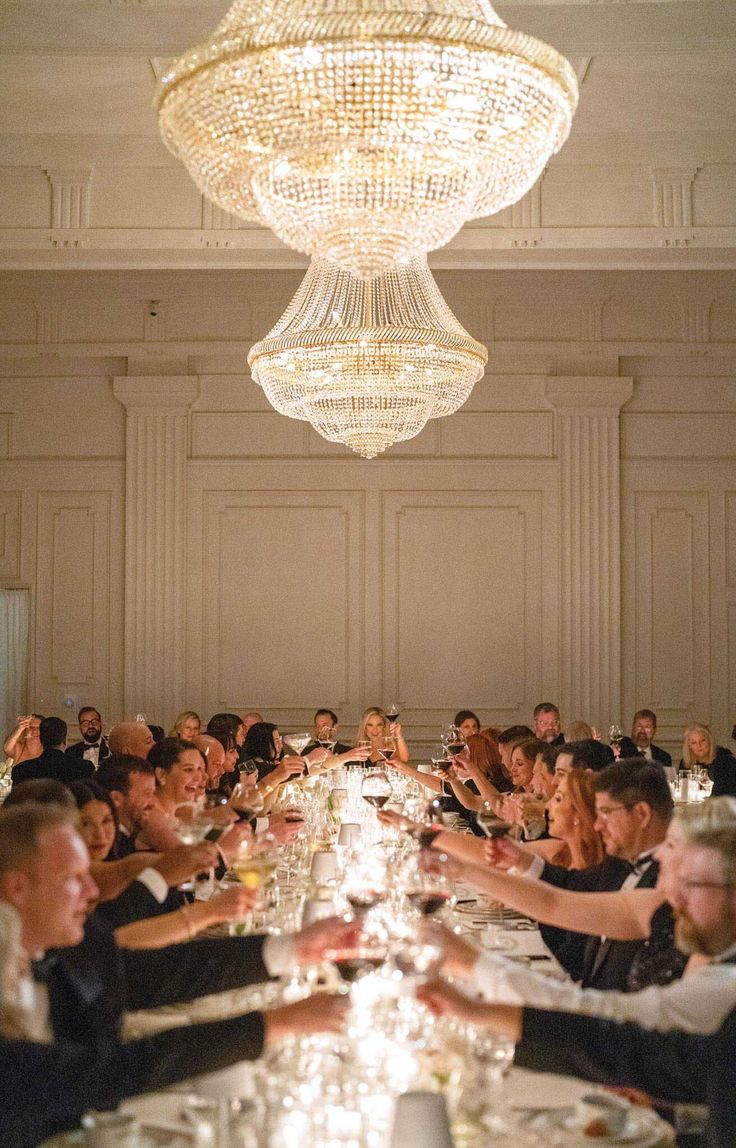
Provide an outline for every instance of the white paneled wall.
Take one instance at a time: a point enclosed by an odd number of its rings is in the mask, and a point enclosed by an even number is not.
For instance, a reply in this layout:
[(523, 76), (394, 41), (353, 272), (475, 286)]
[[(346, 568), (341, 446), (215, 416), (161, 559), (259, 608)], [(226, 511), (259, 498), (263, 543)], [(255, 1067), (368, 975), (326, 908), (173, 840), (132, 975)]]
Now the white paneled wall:
[(490, 367), (462, 412), (368, 463), (324, 441), (307, 426), (275, 415), (245, 372), (247, 350), (276, 320), (299, 281), (298, 273), (270, 272), (10, 273), (0, 291), (0, 585), (30, 589), (32, 614), (29, 702), (41, 712), (67, 712), (91, 700), (111, 719), (140, 710), (166, 724), (179, 709), (259, 708), (283, 725), (304, 725), (318, 704), (337, 708), (347, 731), (366, 705), (398, 699), (410, 739), (426, 744), (454, 709), (470, 705), (488, 722), (526, 721), (537, 700), (560, 700), (565, 718), (585, 717), (603, 726), (645, 704), (658, 710), (663, 741), (673, 746), (688, 719), (710, 720), (723, 743), (736, 716), (736, 277), (726, 272), (447, 272), (437, 276), (448, 301), (472, 334), (490, 344)]

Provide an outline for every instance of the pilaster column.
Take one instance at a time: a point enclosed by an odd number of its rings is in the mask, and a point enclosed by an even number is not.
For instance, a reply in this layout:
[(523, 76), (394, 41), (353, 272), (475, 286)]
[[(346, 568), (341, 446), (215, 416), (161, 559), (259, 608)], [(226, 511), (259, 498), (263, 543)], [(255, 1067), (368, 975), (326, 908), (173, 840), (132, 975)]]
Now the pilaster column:
[(126, 408), (125, 595), (124, 707), (127, 715), (142, 711), (152, 720), (167, 721), (186, 701), (186, 510), (187, 414), (198, 393), (198, 379), (187, 376), (118, 377), (114, 381), (114, 395)]
[(564, 720), (582, 719), (597, 725), (619, 719), (621, 698), (621, 630), (620, 409), (633, 395), (632, 378), (559, 377), (548, 380), (546, 391), (549, 402), (556, 408), (560, 485), (561, 621), (560, 644), (560, 704)]

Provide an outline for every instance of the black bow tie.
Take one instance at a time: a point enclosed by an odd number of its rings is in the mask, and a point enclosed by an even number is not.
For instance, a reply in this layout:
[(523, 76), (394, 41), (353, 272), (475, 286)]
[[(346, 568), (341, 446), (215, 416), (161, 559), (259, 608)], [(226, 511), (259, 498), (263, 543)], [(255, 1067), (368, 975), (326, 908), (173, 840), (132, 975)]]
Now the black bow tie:
[(52, 954), (36, 960), (31, 960), (31, 970), (34, 981), (41, 983), (47, 983), (51, 973), (58, 963), (58, 956)]
[(652, 862), (652, 857), (649, 855), (632, 862), (627, 860), (626, 864), (630, 873), (640, 877), (643, 874)]

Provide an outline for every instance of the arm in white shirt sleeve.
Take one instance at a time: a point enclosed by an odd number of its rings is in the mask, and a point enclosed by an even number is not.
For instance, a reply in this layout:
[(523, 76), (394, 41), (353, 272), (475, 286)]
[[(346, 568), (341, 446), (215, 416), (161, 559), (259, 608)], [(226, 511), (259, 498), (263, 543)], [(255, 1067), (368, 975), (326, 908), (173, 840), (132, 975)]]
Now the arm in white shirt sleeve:
[(578, 1013), (621, 1022), (632, 1021), (646, 1028), (658, 1031), (677, 1029), (696, 1034), (709, 1034), (718, 1030), (729, 1012), (736, 1006), (736, 967), (724, 964), (705, 966), (684, 978), (665, 986), (655, 985), (634, 993), (585, 989), (571, 982), (560, 983), (516, 963), (492, 954), (484, 954), (478, 959), (467, 991), (495, 1003), (522, 1005), (553, 1011)]
[(295, 946), (292, 936), (285, 934), (268, 936), (264, 943), (262, 951), (262, 958), (270, 977), (276, 978), (292, 971), (296, 963), (295, 956)]
[(528, 879), (537, 880), (541, 878), (544, 868), (545, 862), (540, 855), (534, 854), (530, 865), (527, 869), (522, 871), (512, 866), (508, 871), (511, 875), (518, 876), (522, 876)]
[(167, 882), (159, 871), (151, 867), (147, 867), (141, 871), (136, 879), (142, 883), (149, 891), (159, 904), (163, 904), (166, 899), (169, 889)]

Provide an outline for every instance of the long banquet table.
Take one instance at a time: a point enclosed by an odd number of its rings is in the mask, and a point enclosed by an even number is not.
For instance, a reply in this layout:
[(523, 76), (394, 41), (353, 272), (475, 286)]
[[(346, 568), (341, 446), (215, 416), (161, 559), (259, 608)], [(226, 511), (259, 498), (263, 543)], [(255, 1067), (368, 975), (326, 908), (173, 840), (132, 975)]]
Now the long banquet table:
[[(414, 998), (418, 976), (399, 976), (390, 963), (350, 987), (351, 1007), (344, 1035), (289, 1040), (254, 1065), (245, 1063), (188, 1082), (186, 1088), (132, 1100), (122, 1106), (139, 1117), (142, 1127), (132, 1148), (416, 1148), (391, 1141), (393, 1114), (397, 1097), (411, 1088), (438, 1091), (446, 1095), (455, 1148), (573, 1148), (592, 1143), (625, 1145), (629, 1148), (662, 1148), (673, 1143), (670, 1127), (649, 1109), (631, 1109), (624, 1135), (593, 1140), (573, 1125), (572, 1113), (579, 1096), (595, 1089), (573, 1078), (531, 1073), (512, 1067), (513, 1045), (475, 1027), (433, 1017)], [(276, 876), (264, 892), (263, 907), (246, 926), (254, 931), (287, 932), (299, 926), (305, 900), (317, 893), (308, 876), (316, 853), (334, 850), (338, 875), (318, 889), (333, 896), (332, 907), (344, 911), (341, 889), (353, 864), (365, 864), (365, 853), (387, 864), (392, 886), (385, 904), (374, 909), (399, 945), (414, 944), (412, 912), (402, 900), (402, 875), (411, 864), (416, 845), (379, 825), (373, 808), (360, 799), (361, 769), (353, 768), (286, 789), (283, 801), (301, 806), (306, 824), (301, 843), (283, 848)], [(314, 991), (346, 990), (332, 965), (269, 983), (207, 997), (179, 1006), (127, 1015), (126, 1036), (131, 1039), (174, 1026), (194, 1024), (290, 1000)], [(461, 888), (453, 909), (445, 909), (447, 923), (482, 948), (490, 947), (552, 976), (564, 976), (546, 949), (535, 925)], [(398, 805), (416, 806), (420, 794), (413, 784), (396, 775), (393, 798)], [(341, 823), (360, 825), (360, 847), (334, 846)], [(87, 1143), (78, 1132), (53, 1140), (54, 1148)], [(422, 1148), (434, 1148), (447, 1142), (422, 1138)]]

